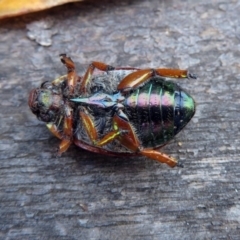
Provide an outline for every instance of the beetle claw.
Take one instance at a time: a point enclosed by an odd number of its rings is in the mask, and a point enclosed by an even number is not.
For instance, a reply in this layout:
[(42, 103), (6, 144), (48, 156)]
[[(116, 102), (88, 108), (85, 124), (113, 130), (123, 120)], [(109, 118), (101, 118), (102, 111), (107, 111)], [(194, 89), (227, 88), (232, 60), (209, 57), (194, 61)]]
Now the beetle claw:
[(59, 146), (56, 150), (55, 157), (57, 158), (61, 157), (62, 154), (60, 153)]
[(188, 72), (187, 77), (188, 79), (192, 78), (193, 79), (197, 79), (197, 76), (194, 74)]
[(177, 167), (184, 168), (184, 165), (183, 164), (178, 162), (176, 165)]

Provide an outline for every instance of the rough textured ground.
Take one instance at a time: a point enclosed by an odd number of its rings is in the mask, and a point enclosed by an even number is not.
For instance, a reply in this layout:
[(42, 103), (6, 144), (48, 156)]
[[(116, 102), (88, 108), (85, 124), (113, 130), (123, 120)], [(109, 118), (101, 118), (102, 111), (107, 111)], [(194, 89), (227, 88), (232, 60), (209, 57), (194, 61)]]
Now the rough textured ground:
[[(0, 239), (173, 239), (240, 239), (240, 114), (240, 30), (239, 25), (240, 0), (201, 0), (197, 1), (163, 0), (138, 0), (109, 1), (105, 0), (100, 3), (88, 2), (65, 5), (48, 11), (11, 19), (0, 22)], [(73, 146), (60, 158), (55, 158), (55, 150), (59, 141), (48, 132), (44, 124), (35, 119), (27, 107), (28, 92), (45, 80), (51, 80), (65, 73), (65, 69), (60, 62), (58, 56), (62, 52), (68, 53), (77, 63), (79, 74), (83, 73), (89, 63), (93, 60), (103, 61), (114, 66), (153, 67), (170, 67), (187, 68), (198, 75), (198, 80), (181, 80), (180, 85), (193, 95), (198, 106), (195, 117), (173, 142), (165, 147), (163, 151), (181, 160), (186, 168), (173, 169), (145, 158), (134, 158), (130, 159), (105, 157), (84, 151)]]

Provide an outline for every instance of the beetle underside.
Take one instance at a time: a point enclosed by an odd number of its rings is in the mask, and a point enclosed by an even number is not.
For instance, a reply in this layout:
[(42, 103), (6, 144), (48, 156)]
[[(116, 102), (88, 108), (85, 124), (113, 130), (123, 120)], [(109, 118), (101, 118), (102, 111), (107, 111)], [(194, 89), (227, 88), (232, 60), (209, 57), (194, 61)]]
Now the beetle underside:
[(169, 165), (173, 167), (177, 165), (177, 161), (167, 155), (160, 152), (155, 149), (164, 145), (176, 135), (190, 120), (194, 114), (195, 110), (194, 100), (174, 82), (165, 80), (164, 77), (175, 78), (195, 78), (195, 76), (189, 74), (187, 70), (169, 69), (148, 69), (124, 68), (117, 68), (98, 62), (92, 62), (83, 77), (80, 77), (76, 74), (74, 62), (63, 53), (60, 60), (67, 66), (68, 74), (57, 79), (50, 83), (43, 83), (40, 88), (32, 90), (29, 97), (29, 105), (33, 113), (41, 120), (45, 122), (49, 130), (57, 137), (61, 140), (58, 152), (59, 155), (66, 151), (72, 143), (91, 151), (110, 155), (139, 154)]

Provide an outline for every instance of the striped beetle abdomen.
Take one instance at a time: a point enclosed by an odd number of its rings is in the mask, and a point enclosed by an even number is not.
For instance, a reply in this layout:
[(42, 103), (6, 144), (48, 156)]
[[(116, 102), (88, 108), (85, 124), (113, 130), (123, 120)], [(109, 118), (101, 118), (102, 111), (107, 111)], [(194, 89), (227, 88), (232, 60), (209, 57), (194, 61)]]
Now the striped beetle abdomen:
[(130, 93), (126, 98), (124, 105), (125, 105), (125, 111), (128, 116), (130, 121), (135, 128), (143, 147), (159, 147), (165, 144), (175, 136), (179, 132), (180, 132), (193, 116), (195, 112), (195, 104), (193, 99), (189, 94), (184, 91), (175, 83), (171, 81), (167, 81), (159, 77), (152, 77), (149, 82)]

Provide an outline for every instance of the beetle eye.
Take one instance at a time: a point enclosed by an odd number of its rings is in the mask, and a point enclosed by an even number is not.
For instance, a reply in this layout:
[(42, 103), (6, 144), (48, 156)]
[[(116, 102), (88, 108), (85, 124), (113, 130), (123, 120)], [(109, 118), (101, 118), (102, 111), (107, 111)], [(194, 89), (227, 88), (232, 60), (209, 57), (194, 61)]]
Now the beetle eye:
[(54, 112), (50, 111), (48, 111), (44, 113), (42, 112), (39, 113), (38, 116), (39, 119), (44, 122), (49, 122), (53, 121), (55, 116)]

